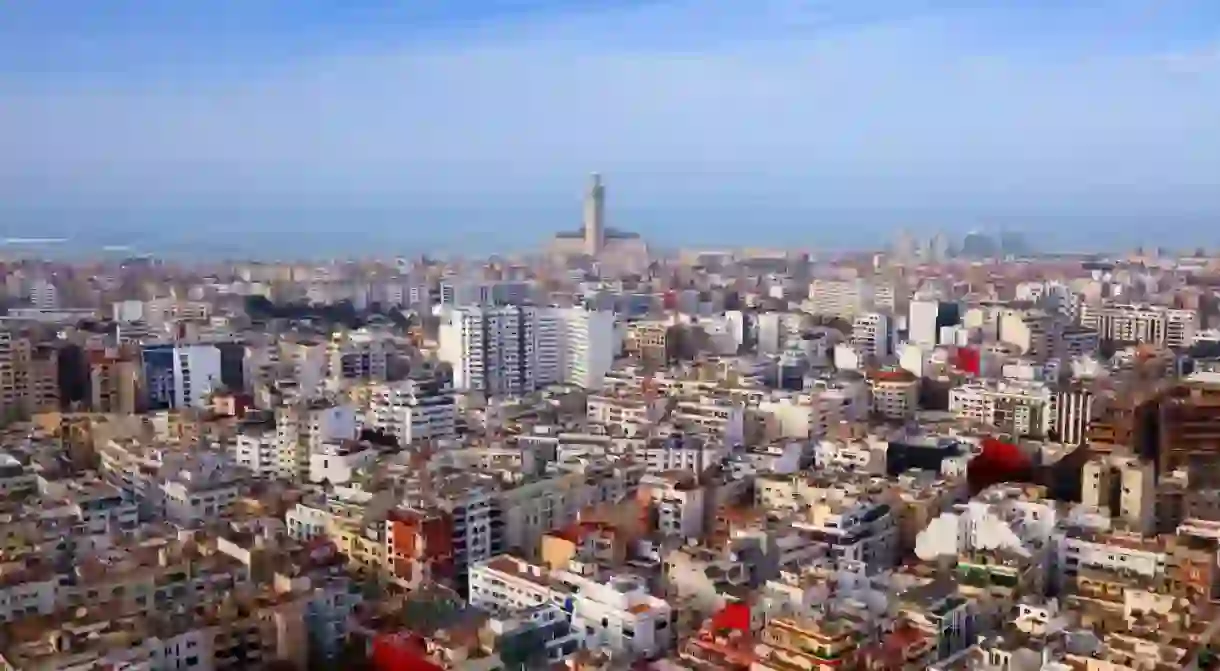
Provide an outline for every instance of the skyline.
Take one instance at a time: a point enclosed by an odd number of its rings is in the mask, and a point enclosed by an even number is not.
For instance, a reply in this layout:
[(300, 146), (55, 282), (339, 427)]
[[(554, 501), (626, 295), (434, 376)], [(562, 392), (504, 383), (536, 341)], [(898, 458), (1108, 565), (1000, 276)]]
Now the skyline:
[[(0, 237), (69, 237), (87, 244), (203, 245), (229, 233), (248, 233), (251, 251), (294, 226), (304, 246), (454, 251), (477, 235), (478, 248), (538, 248), (552, 233), (580, 222), (581, 184), (590, 172), (603, 172), (610, 187), (606, 225), (634, 230), (661, 245), (742, 243), (859, 247), (901, 228), (924, 234), (1005, 227), (1048, 238), (1051, 247), (1156, 243), (1182, 247), (1220, 246), (1220, 134), (1220, 7), (1198, 0), (1111, 0), (1062, 10), (1047, 2), (1022, 3), (891, 0), (873, 3), (769, 1), (747, 9), (727, 0), (636, 2), (451, 2), (440, 8), (401, 8), (392, 3), (219, 2), (206, 12), (193, 4), (150, 9), (133, 2), (52, 2), (0, 9)], [(1173, 231), (1135, 232), (1158, 221)]]

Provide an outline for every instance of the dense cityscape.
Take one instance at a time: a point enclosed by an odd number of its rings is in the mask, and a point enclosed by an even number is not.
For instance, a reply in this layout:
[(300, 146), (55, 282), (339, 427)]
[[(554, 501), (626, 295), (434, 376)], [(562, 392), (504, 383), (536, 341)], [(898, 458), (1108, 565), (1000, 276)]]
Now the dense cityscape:
[(2, 546), (0, 668), (45, 671), (211, 669), (799, 671), (1149, 671), (1214, 668), (1220, 608), (1220, 255), (1145, 249), (1110, 256), (1038, 253), (1012, 232), (896, 236), (882, 249), (824, 255), (757, 249), (656, 253), (638, 233), (606, 226), (608, 185), (596, 174), (587, 189), (580, 229), (559, 232), (532, 257), (440, 261), (428, 258), (325, 262), (175, 264), (149, 257), (67, 262), (10, 253), (3, 263), (4, 324), (0, 334)]

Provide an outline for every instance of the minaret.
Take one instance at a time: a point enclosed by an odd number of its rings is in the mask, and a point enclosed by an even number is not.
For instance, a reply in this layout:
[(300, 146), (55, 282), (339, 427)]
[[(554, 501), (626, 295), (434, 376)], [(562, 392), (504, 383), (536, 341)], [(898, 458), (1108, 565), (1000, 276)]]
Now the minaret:
[(601, 253), (604, 245), (604, 207), (605, 191), (600, 175), (595, 173), (591, 177), (590, 186), (584, 200), (583, 226), (585, 246), (585, 253), (590, 256), (595, 257)]

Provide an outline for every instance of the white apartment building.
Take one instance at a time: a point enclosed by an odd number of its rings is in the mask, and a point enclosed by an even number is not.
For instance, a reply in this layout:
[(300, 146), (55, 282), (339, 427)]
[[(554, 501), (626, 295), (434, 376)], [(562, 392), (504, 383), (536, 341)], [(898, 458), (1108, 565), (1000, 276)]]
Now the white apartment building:
[(59, 291), (54, 284), (44, 279), (36, 279), (31, 282), (28, 293), (28, 297), (31, 304), (36, 308), (42, 310), (53, 310), (60, 307)]
[(225, 468), (218, 464), (205, 464), (200, 469), (184, 470), (162, 482), (160, 487), (163, 498), (165, 520), (185, 528), (195, 528), (226, 516), (241, 494), (241, 481), (227, 473)]
[(327, 379), (340, 381), (347, 380), (381, 381), (386, 379), (388, 349), (386, 340), (364, 331), (338, 332), (333, 334), (327, 348)]
[(1129, 530), (1149, 534), (1155, 533), (1156, 517), (1156, 482), (1155, 467), (1152, 462), (1122, 455), (1103, 455), (1090, 460), (1082, 469), (1082, 505), (1107, 513), (1111, 518), (1125, 522)]
[[(538, 309), (533, 307), (513, 306), (499, 307), (465, 306), (449, 310), (442, 318), (439, 337), (440, 342), (439, 357), (453, 367), (454, 385), (459, 391), (477, 391), (489, 396), (522, 395), (528, 393), (553, 380), (540, 379), (538, 368), (538, 340), (539, 318)], [(558, 340), (544, 335), (543, 342), (549, 347), (554, 347)], [(556, 354), (551, 351), (543, 358), (548, 360)]]
[(898, 529), (896, 516), (887, 502), (857, 495), (838, 487), (832, 487), (821, 491), (813, 501), (807, 519), (793, 523), (795, 528), (813, 532), (815, 540), (828, 544), (830, 557), (841, 560), (860, 562), (872, 573), (892, 569), (897, 559)]
[(471, 568), (468, 600), (471, 604), (494, 612), (526, 609), (550, 603), (569, 613), (574, 632), (583, 637), (587, 649), (608, 649), (627, 658), (652, 658), (666, 651), (673, 643), (673, 612), (667, 601), (651, 595), (644, 580), (632, 575), (618, 575), (603, 581), (563, 571), (551, 571), (509, 555), (500, 555)]
[(257, 479), (270, 480), (279, 477), (280, 471), (280, 459), (276, 432), (271, 430), (247, 430), (238, 435), (231, 448), (230, 452), (235, 462), (242, 467), (250, 471), (252, 476)]
[(17, 570), (6, 572), (4, 581), (0, 583), (0, 622), (11, 622), (15, 620), (37, 615), (49, 615), (55, 612), (57, 605), (57, 592), (59, 585), (59, 577), (50, 564), (40, 568)]
[(324, 443), (345, 440), (354, 440), (358, 435), (356, 412), (353, 406), (317, 401), (283, 406), (276, 409), (276, 434), (278, 469), (279, 477), (289, 480), (304, 480), (309, 477), (310, 455), (318, 451)]
[(1001, 431), (1019, 436), (1044, 437), (1054, 428), (1057, 415), (1057, 396), (1051, 388), (1041, 383), (996, 382), (988, 380), (974, 382), (951, 389), (949, 396), (949, 410), (960, 418), (996, 428)]
[(892, 329), (889, 317), (885, 314), (874, 312), (868, 312), (857, 316), (853, 323), (851, 342), (852, 346), (865, 355), (880, 359), (887, 359), (892, 353)]
[(863, 380), (833, 381), (817, 380), (809, 391), (798, 393), (775, 393), (761, 400), (758, 408), (761, 413), (770, 414), (773, 420), (777, 437), (813, 439), (819, 439), (827, 435), (831, 429), (843, 422), (852, 422), (862, 420), (868, 416), (871, 398), (868, 384)]
[(348, 484), (360, 470), (373, 464), (379, 454), (369, 443), (347, 441), (325, 442), (309, 456), (309, 481), (313, 483), (328, 483), (334, 485)]
[(939, 316), (941, 305), (940, 300), (916, 298), (909, 305), (907, 328), (909, 342), (924, 348), (933, 348), (939, 343)]
[(1094, 417), (1096, 398), (1092, 392), (1082, 387), (1074, 387), (1057, 392), (1055, 421), (1054, 426), (1055, 438), (1058, 442), (1069, 445), (1079, 445), (1085, 442), (1089, 425)]
[(1081, 310), (1081, 325), (1097, 331), (1101, 339), (1129, 343), (1142, 343), (1175, 347), (1190, 346), (1199, 325), (1198, 313), (1193, 310), (1179, 310), (1160, 306), (1110, 303), (1102, 305), (1085, 304)]
[(581, 308), (555, 309), (561, 331), (560, 358), (562, 373), (559, 377), (560, 381), (592, 390), (600, 389), (607, 373), (611, 369), (617, 348), (614, 313), (607, 311), (592, 311)]
[(366, 427), (377, 429), (394, 436), (404, 445), (418, 441), (450, 439), (456, 435), (457, 406), (455, 393), (446, 380), (434, 375), (426, 375), (380, 386), (372, 394), (364, 423)]
[(1058, 575), (1061, 587), (1071, 585), (1083, 567), (1116, 572), (1128, 572), (1148, 578), (1163, 576), (1167, 569), (1168, 556), (1163, 545), (1154, 537), (1146, 537), (1137, 533), (1119, 532), (1102, 532), (1084, 529), (1068, 529), (1056, 537)]
[(168, 390), (172, 395), (172, 407), (177, 409), (194, 408), (204, 408), (209, 404), (211, 393), (221, 385), (221, 352), (216, 346), (208, 344), (173, 346), (172, 390)]
[(650, 472), (657, 473), (672, 471), (688, 471), (698, 474), (712, 466), (718, 464), (728, 456), (729, 452), (723, 443), (680, 434), (676, 434), (666, 438), (651, 441), (644, 447), (640, 449), (636, 456), (646, 463)]
[(851, 320), (860, 313), (871, 310), (874, 303), (874, 291), (872, 285), (863, 279), (819, 279), (812, 282), (809, 289), (809, 297), (804, 309), (812, 314), (831, 316)]

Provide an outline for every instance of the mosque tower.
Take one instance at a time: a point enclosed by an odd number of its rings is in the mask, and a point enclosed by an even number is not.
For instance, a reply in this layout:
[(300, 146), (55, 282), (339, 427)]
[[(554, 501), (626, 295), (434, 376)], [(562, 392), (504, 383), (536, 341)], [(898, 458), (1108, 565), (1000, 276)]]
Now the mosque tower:
[(585, 252), (588, 256), (597, 257), (604, 248), (605, 239), (604, 212), (605, 191), (600, 174), (592, 174), (590, 185), (584, 201), (583, 226)]

